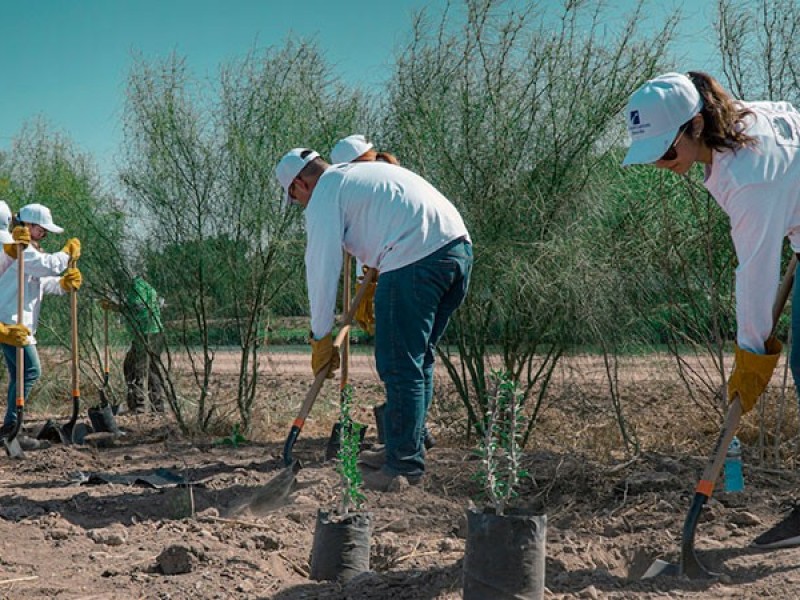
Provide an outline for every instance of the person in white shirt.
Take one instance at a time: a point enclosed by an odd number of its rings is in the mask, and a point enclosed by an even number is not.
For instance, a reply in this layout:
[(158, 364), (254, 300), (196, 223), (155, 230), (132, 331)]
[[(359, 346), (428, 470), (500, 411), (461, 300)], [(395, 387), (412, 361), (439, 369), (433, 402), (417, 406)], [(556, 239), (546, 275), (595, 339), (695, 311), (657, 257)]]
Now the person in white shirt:
[(286, 194), (286, 200), (304, 207), (307, 241), (305, 260), (311, 315), (312, 370), (316, 374), (330, 362), (338, 369), (339, 357), (333, 349), (331, 336), (339, 278), (342, 265), (342, 248), (366, 265), (373, 265), (381, 272), (375, 295), (375, 352), (377, 369), (386, 389), (385, 436), (385, 461), (380, 469), (364, 471), (365, 488), (385, 491), (396, 488), (395, 481), (402, 476), (412, 484), (420, 482), (425, 468), (422, 432), (433, 391), (434, 351), (452, 313), (460, 306), (466, 294), (472, 267), (472, 246), (466, 226), (454, 205), (422, 177), (397, 165), (376, 162), (329, 165), (312, 149), (294, 148), (281, 159), (276, 168), (276, 176)]
[[(41, 204), (29, 204), (20, 209), (17, 219), (22, 227), (26, 227), (30, 236), (30, 243), (24, 250), (24, 273), (25, 281), (23, 323), (31, 332), (24, 347), (24, 396), (26, 400), (35, 381), (39, 378), (41, 371), (36, 345), (35, 335), (44, 294), (62, 295), (79, 288), (83, 278), (77, 268), (68, 268), (70, 260), (76, 260), (80, 255), (80, 241), (76, 238), (69, 239), (60, 253), (46, 254), (40, 249), (40, 242), (46, 237), (48, 232), (60, 233), (64, 230), (54, 223), (49, 209)], [(0, 323), (17, 323), (18, 271), (16, 261), (17, 245), (4, 245), (3, 263), (7, 266), (0, 276)], [(0, 430), (0, 436), (4, 436), (13, 431), (16, 423), (16, 349), (13, 345), (1, 344), (9, 375), (8, 404), (3, 424)]]
[[(8, 324), (0, 322), (0, 344), (4, 344), (16, 347), (24, 346), (27, 342), (30, 331), (25, 325), (16, 323)], [(0, 200), (0, 243), (4, 245), (15, 245), (17, 242), (8, 230), (12, 217), (11, 210), (6, 202)], [(0, 274), (6, 270), (11, 263), (10, 259), (7, 260), (0, 258)]]
[[(700, 72), (668, 73), (647, 82), (632, 94), (625, 112), (632, 142), (622, 165), (649, 164), (683, 175), (697, 162), (705, 167), (704, 185), (730, 219), (731, 232), (738, 263), (735, 280), (737, 333), (734, 369), (729, 379), (728, 393), (731, 400), (738, 394), (744, 412), (751, 410), (767, 386), (781, 352), (781, 343), (772, 336), (772, 306), (779, 281), (783, 238), (788, 237), (794, 252), (800, 251), (800, 113), (788, 102), (748, 102), (736, 100), (710, 75)], [(753, 545), (760, 548), (774, 548), (800, 544), (800, 508), (795, 508), (786, 519), (754, 540)], [(800, 340), (800, 286), (795, 284), (792, 317), (793, 340)], [(800, 353), (793, 350), (791, 363), (796, 386), (800, 387)]]

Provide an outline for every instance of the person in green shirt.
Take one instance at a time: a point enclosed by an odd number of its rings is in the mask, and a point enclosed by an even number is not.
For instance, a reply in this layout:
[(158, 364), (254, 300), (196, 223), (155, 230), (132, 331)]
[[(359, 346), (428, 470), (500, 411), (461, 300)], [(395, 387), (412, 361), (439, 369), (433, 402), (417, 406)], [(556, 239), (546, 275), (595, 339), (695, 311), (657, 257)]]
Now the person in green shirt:
[(164, 396), (163, 383), (158, 365), (160, 355), (164, 348), (163, 326), (160, 311), (160, 302), (156, 290), (140, 276), (135, 276), (126, 299), (130, 311), (131, 319), (129, 323), (132, 338), (130, 347), (123, 363), (123, 369), (128, 388), (127, 399), (128, 408), (132, 411), (143, 412), (147, 410), (148, 396), (151, 409), (162, 413), (164, 409)]
[[(135, 412), (147, 412), (148, 408), (161, 413), (164, 409), (164, 388), (162, 376), (158, 366), (164, 346), (163, 324), (161, 318), (161, 302), (155, 289), (140, 276), (134, 276), (124, 301), (127, 315), (126, 321), (131, 337), (131, 344), (123, 363), (123, 370), (127, 386), (126, 404), (129, 410)], [(103, 300), (102, 305), (104, 309), (120, 310), (119, 304)]]

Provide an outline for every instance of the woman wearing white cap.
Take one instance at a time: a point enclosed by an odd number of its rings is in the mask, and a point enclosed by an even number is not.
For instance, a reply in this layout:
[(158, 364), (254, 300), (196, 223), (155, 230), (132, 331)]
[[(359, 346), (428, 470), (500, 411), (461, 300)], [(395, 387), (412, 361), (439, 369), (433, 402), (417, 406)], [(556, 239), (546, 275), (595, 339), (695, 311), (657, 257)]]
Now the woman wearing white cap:
[(276, 166), (276, 175), (287, 196), (304, 208), (307, 242), (305, 258), (312, 331), (312, 368), (315, 374), (328, 365), (339, 366), (339, 354), (334, 351), (331, 336), (343, 248), (358, 259), (381, 270), (375, 298), (375, 352), (377, 369), (386, 390), (385, 436), (386, 444), (380, 469), (363, 472), (367, 489), (389, 491), (401, 475), (411, 484), (419, 483), (424, 473), (425, 461), (422, 432), (433, 389), (434, 351), (450, 317), (466, 296), (473, 260), (468, 230), (454, 205), (421, 176), (399, 166), (380, 162), (329, 165), (313, 150), (297, 148), (287, 153)]
[[(34, 383), (40, 375), (40, 364), (34, 336), (36, 332), (41, 305), (44, 294), (62, 295), (79, 288), (83, 280), (78, 268), (68, 268), (69, 260), (76, 260), (80, 255), (80, 241), (76, 238), (69, 239), (60, 252), (49, 254), (42, 252), (39, 242), (45, 238), (48, 232), (61, 233), (64, 229), (54, 224), (50, 210), (40, 204), (28, 204), (19, 211), (17, 221), (29, 231), (30, 243), (24, 250), (25, 285), (23, 322), (30, 330), (31, 334), (24, 348), (24, 395), (26, 400)], [(17, 297), (18, 293), (16, 260), (17, 245), (4, 245), (5, 263), (11, 262), (0, 277), (0, 322), (8, 323), (17, 321)], [(11, 345), (3, 343), (2, 348), (9, 374), (8, 404), (0, 436), (12, 431), (16, 421), (16, 349)]]
[[(779, 282), (783, 239), (788, 236), (795, 252), (800, 251), (800, 114), (791, 104), (784, 102), (743, 102), (731, 97), (714, 78), (700, 71), (687, 74), (668, 73), (647, 82), (632, 94), (625, 112), (632, 143), (622, 164), (650, 164), (683, 175), (697, 162), (705, 168), (704, 185), (730, 219), (732, 237), (737, 257), (736, 288), (737, 342), (734, 369), (729, 379), (729, 398), (740, 395), (743, 413), (751, 410), (769, 382), (781, 351), (781, 343), (771, 337), (774, 294)], [(785, 520), (755, 540), (752, 545), (762, 548), (774, 548), (800, 544), (800, 509), (795, 508)], [(792, 317), (793, 339), (800, 340), (800, 285), (795, 284)], [(796, 386), (800, 387), (800, 353), (792, 351), (792, 369)]]
[(331, 152), (331, 163), (368, 162), (379, 161), (397, 165), (399, 162), (395, 156), (388, 152), (376, 151), (372, 143), (367, 141), (364, 135), (358, 134), (354, 134), (339, 140), (334, 146)]
[[(18, 347), (26, 345), (30, 330), (24, 325), (15, 323), (10, 325), (0, 322), (0, 344)], [(16, 242), (13, 236), (8, 232), (8, 228), (11, 222), (12, 217), (10, 209), (5, 201), (0, 201), (0, 243), (5, 244), (15, 244)], [(10, 262), (3, 261), (0, 265), (0, 275), (10, 264)]]

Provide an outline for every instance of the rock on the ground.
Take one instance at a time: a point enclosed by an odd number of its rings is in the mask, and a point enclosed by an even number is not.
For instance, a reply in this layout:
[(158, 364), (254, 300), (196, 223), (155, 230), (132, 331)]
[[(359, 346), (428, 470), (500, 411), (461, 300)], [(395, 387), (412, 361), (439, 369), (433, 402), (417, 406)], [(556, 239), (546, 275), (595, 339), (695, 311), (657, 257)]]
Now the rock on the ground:
[(191, 572), (194, 568), (196, 561), (191, 549), (185, 546), (177, 545), (172, 545), (163, 550), (156, 560), (161, 572), (166, 575), (182, 574)]
[(125, 544), (127, 541), (127, 532), (123, 529), (102, 528), (100, 529), (92, 529), (87, 532), (87, 536), (96, 543), (112, 546), (119, 546)]

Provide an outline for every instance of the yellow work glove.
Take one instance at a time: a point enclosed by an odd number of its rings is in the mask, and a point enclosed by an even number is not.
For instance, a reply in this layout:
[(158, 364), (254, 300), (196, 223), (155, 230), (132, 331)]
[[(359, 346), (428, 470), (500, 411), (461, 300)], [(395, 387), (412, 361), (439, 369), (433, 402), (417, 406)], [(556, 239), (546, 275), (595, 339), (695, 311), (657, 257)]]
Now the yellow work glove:
[(12, 236), (14, 240), (17, 244), (21, 244), (26, 247), (31, 242), (31, 238), (29, 229), (25, 226), (15, 226), (12, 231)]
[(17, 226), (12, 231), (12, 236), (16, 243), (12, 244), (4, 244), (4, 252), (13, 259), (16, 260), (18, 256), (17, 252), (19, 244), (22, 244), (25, 248), (31, 241), (29, 229), (23, 226)]
[(27, 341), (31, 331), (25, 325), (7, 325), (0, 323), (0, 343), (20, 347), (27, 345)]
[(76, 291), (82, 286), (82, 276), (80, 272), (77, 268), (68, 268), (64, 273), (59, 282), (62, 289), (66, 292)]
[[(377, 285), (376, 281), (372, 280), (369, 284), (363, 297), (356, 309), (354, 316), (354, 320), (360, 329), (366, 332), (370, 335), (374, 335), (375, 329), (374, 298)], [(357, 279), (355, 290), (356, 296), (363, 285), (363, 276)], [(368, 269), (365, 265), (363, 269), (365, 275)]]
[(312, 335), (310, 340), (310, 344), (312, 348), (312, 369), (315, 376), (331, 362), (331, 366), (328, 371), (327, 378), (334, 378), (334, 372), (340, 367), (340, 356), (338, 350), (333, 347), (333, 341), (332, 336), (330, 333), (319, 340), (315, 340)]
[(61, 251), (67, 253), (70, 257), (70, 259), (74, 261), (80, 258), (81, 252), (81, 244), (79, 238), (72, 238), (67, 241), (65, 245)]
[(782, 348), (782, 342), (771, 336), (765, 343), (765, 354), (755, 354), (742, 349), (736, 346), (735, 351), (735, 366), (728, 383), (728, 393), (729, 401), (733, 401), (735, 395), (739, 395), (741, 402), (743, 415), (752, 410), (758, 399), (765, 390), (779, 359)]

